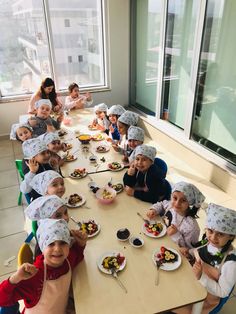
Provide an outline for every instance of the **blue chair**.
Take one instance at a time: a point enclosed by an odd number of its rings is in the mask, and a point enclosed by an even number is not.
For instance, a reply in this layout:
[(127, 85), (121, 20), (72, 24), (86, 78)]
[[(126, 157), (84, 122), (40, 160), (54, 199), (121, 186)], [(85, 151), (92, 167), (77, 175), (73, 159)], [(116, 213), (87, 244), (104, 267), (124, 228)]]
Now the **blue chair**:
[(5, 307), (0, 307), (0, 314), (20, 314), (19, 307), (19, 303), (14, 304), (13, 306)]
[(231, 293), (232, 294), (234, 287), (233, 288), (228, 296), (225, 297), (220, 299), (220, 301), (218, 305), (210, 312), (208, 313), (211, 314), (215, 314), (219, 313), (222, 308), (226, 302), (227, 302), (230, 297)]
[[(24, 174), (22, 168), (22, 160), (15, 160), (16, 167), (19, 173), (20, 177), (23, 182), (24, 179)], [(18, 205), (20, 206), (22, 203), (22, 192), (20, 191), (18, 198)], [(30, 204), (30, 194), (24, 194), (26, 199), (27, 203)]]
[(165, 178), (167, 174), (168, 168), (168, 167), (165, 161), (157, 157), (156, 157), (154, 161), (154, 164), (158, 167), (161, 172), (163, 176), (163, 178)]

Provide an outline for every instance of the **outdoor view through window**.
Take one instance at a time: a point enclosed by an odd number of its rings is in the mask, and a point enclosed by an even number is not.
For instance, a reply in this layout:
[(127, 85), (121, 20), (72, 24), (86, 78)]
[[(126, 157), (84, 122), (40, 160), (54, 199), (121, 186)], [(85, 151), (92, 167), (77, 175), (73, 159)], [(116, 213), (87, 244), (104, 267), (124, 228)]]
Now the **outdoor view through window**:
[(101, 86), (105, 85), (104, 76), (103, 43), (102, 14), (101, 1), (93, 0), (82, 0), (78, 1), (74, 0), (67, 1), (61, 0), (53, 0), (45, 1), (46, 6), (43, 5), (43, 0), (22, 1), (0, 0), (0, 21), (1, 25), (0, 42), (0, 90), (2, 96), (9, 96), (30, 93), (38, 88), (42, 79), (48, 76), (53, 78), (57, 83), (57, 89), (61, 90), (66, 89), (71, 82), (75, 81), (82, 86)]

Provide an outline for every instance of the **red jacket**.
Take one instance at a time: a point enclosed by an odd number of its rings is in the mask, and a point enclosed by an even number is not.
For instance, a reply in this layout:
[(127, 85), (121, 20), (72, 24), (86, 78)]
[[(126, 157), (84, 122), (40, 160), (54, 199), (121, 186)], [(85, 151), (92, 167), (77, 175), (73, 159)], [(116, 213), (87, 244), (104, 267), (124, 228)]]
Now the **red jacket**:
[[(25, 306), (26, 308), (30, 308), (36, 305), (40, 298), (42, 292), (44, 276), (44, 255), (39, 255), (34, 263), (34, 264), (39, 271), (31, 278), (27, 280), (23, 280), (16, 284), (11, 284), (8, 279), (3, 281), (0, 285), (0, 306), (4, 307), (13, 305), (19, 300), (24, 300)], [(75, 268), (78, 263), (83, 260), (84, 257), (83, 252), (85, 247), (81, 247), (75, 242), (71, 248), (68, 258), (67, 258), (70, 264), (71, 269)], [(53, 280), (58, 278), (69, 271), (69, 267), (66, 259), (61, 267), (55, 268), (51, 267), (47, 265), (47, 280)]]

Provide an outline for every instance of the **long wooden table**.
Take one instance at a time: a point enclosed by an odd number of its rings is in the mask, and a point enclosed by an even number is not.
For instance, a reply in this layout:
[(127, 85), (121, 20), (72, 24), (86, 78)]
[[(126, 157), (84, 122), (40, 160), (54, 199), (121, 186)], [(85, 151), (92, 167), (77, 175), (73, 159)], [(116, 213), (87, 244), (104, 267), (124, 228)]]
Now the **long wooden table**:
[[(153, 251), (163, 245), (178, 250), (178, 248), (166, 234), (163, 238), (153, 239), (142, 234), (142, 228), (143, 222), (137, 214), (139, 212), (144, 215), (149, 204), (128, 196), (123, 192), (118, 194), (114, 202), (108, 205), (101, 204), (87, 186), (92, 178), (100, 187), (105, 186), (112, 177), (114, 183), (122, 182), (125, 169), (119, 172), (102, 171), (107, 168), (105, 164), (103, 169), (99, 167), (98, 172), (82, 179), (77, 180), (66, 177), (66, 197), (75, 192), (81, 194), (87, 199), (85, 206), (75, 209), (70, 209), (70, 214), (77, 220), (95, 219), (101, 226), (101, 230), (99, 234), (87, 242), (84, 261), (79, 264), (73, 273), (73, 289), (76, 309), (76, 313), (86, 314), (97, 313), (101, 314), (112, 313), (142, 314), (158, 313), (188, 304), (203, 301), (206, 296), (206, 291), (196, 279), (189, 264), (183, 257), (181, 265), (177, 270), (171, 271), (160, 270), (159, 286), (155, 285), (156, 268), (152, 260)], [(113, 277), (100, 272), (97, 266), (97, 259), (105, 252), (114, 250), (122, 253), (126, 256), (127, 264), (123, 271), (119, 272), (119, 277), (128, 290), (127, 294), (122, 290)], [(124, 227), (128, 228), (132, 234), (141, 236), (145, 242), (143, 248), (134, 248), (127, 242), (120, 242), (116, 237), (117, 230)], [(86, 127), (92, 119), (90, 111), (74, 112), (72, 128), (83, 128), (88, 134)], [(72, 169), (83, 165), (86, 159), (81, 152), (77, 160), (63, 165), (63, 173), (68, 174)], [(107, 153), (100, 154), (110, 161), (120, 161), (121, 155), (111, 150)], [(202, 312), (195, 306), (194, 313)], [(74, 223), (70, 221), (70, 227), (75, 227)], [(96, 144), (92, 143), (91, 149)], [(77, 126), (77, 119), (80, 124)]]

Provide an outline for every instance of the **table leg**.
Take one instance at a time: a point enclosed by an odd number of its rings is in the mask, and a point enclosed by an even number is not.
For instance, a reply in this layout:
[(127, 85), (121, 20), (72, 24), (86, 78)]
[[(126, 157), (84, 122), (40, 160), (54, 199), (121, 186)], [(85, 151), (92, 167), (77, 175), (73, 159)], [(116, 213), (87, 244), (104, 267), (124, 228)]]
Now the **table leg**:
[(196, 303), (193, 304), (193, 305), (191, 314), (201, 314), (203, 306), (204, 301)]

